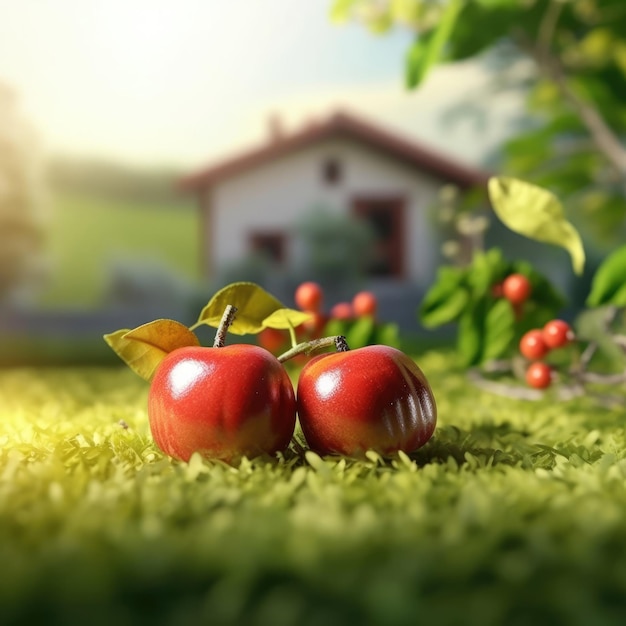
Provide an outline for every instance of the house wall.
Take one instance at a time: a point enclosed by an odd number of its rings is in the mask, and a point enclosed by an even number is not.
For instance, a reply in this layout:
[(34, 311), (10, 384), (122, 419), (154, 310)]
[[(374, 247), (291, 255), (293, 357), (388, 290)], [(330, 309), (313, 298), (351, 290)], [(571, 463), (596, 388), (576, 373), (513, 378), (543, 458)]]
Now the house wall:
[[(321, 205), (328, 210), (348, 212), (355, 196), (379, 196), (400, 195), (406, 198), (405, 266), (407, 279), (423, 286), (432, 280), (438, 256), (438, 240), (428, 220), (428, 213), (443, 182), (366, 148), (352, 141), (335, 139), (320, 143), (284, 158), (280, 158), (227, 180), (216, 186), (212, 194), (212, 214), (210, 223), (212, 248), (209, 254), (213, 271), (242, 258), (248, 251), (248, 234), (253, 230), (265, 231), (282, 230), (290, 233), (298, 217)], [(329, 157), (341, 162), (342, 174), (340, 182), (330, 186), (323, 180), (322, 165)], [(295, 262), (301, 254), (297, 240), (289, 237), (287, 255), (289, 262)]]

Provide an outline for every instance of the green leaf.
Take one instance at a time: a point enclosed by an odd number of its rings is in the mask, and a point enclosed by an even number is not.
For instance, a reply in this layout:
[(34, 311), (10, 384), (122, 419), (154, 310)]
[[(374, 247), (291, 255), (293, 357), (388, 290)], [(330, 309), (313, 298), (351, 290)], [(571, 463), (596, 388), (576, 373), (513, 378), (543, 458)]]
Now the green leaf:
[(133, 371), (146, 380), (150, 380), (156, 369), (165, 356), (176, 349), (188, 346), (200, 346), (199, 340), (196, 335), (184, 325), (176, 321), (167, 319), (160, 319), (148, 323), (131, 330), (123, 329), (103, 336), (107, 343)]
[(507, 300), (490, 301), (483, 299), (476, 303), (464, 313), (459, 322), (457, 346), (465, 366), (477, 365), (502, 356), (512, 344), (515, 334), (515, 316), (512, 308)]
[(519, 0), (474, 0), (477, 4), (486, 8), (487, 9), (493, 9), (502, 7), (509, 8), (515, 8), (519, 5)]
[(261, 322), (264, 328), (270, 328), (284, 330), (296, 327), (312, 318), (313, 314), (289, 308), (282, 308), (273, 312)]
[(497, 301), (490, 307), (484, 320), (484, 331), (482, 355), (481, 362), (486, 362), (500, 357), (505, 354), (507, 350), (511, 345), (515, 336), (515, 315), (513, 309), (508, 301), (502, 299)]
[(422, 322), (426, 328), (433, 328), (453, 321), (459, 318), (463, 313), (470, 300), (470, 296), (466, 289), (460, 288), (450, 294), (446, 300), (442, 302), (436, 309), (428, 311), (423, 311), (421, 317)]
[(424, 79), (431, 67), (435, 65), (442, 58), (444, 49), (456, 22), (458, 16), (464, 4), (464, 0), (450, 0), (441, 14), (435, 28), (424, 35), (420, 35), (408, 51), (406, 63), (406, 86), (410, 89), (417, 87)]
[(444, 266), (439, 269), (436, 282), (431, 287), (425, 295), (420, 306), (419, 316), (423, 325), (428, 328), (433, 328), (456, 320), (462, 315), (469, 301), (469, 294), (464, 285), (467, 272), (460, 268)]
[(476, 253), (472, 262), (471, 270), (468, 274), (467, 281), (471, 289), (473, 299), (481, 298), (491, 293), (492, 286), (506, 277), (509, 263), (504, 259), (501, 251), (497, 248), (492, 248), (484, 253)]
[(538, 241), (564, 247), (570, 254), (575, 273), (580, 275), (584, 269), (585, 253), (580, 235), (573, 225), (565, 218), (562, 203), (548, 190), (514, 178), (502, 177), (494, 177), (489, 180), (489, 195), (495, 211), (501, 221), (514, 232)]
[(590, 293), (586, 301), (587, 306), (592, 307), (596, 307), (609, 304), (616, 306), (626, 306), (626, 245), (619, 248), (609, 255), (600, 266), (593, 277)]
[(384, 345), (400, 348), (401, 341), (400, 340), (399, 326), (395, 323), (391, 323), (387, 322), (376, 326), (374, 334), (374, 343)]
[(324, 327), (323, 333), (325, 336), (346, 335), (348, 331), (351, 327), (354, 321), (350, 320), (338, 319), (331, 318)]
[(610, 316), (610, 311), (611, 305), (607, 305), (584, 310), (575, 318), (574, 325), (576, 336), (579, 340), (593, 342), (596, 344), (598, 352), (610, 365), (619, 369), (623, 369), (626, 365), (626, 354), (622, 348), (614, 341), (612, 331), (606, 321)]
[(274, 312), (285, 307), (281, 302), (258, 285), (250, 282), (236, 282), (228, 285), (217, 292), (202, 310), (196, 325), (205, 324), (217, 328), (227, 305), (235, 306), (237, 310), (235, 318), (228, 331), (240, 335), (257, 333), (264, 329), (263, 322)]
[(476, 313), (476, 306), (466, 310), (459, 320), (457, 339), (457, 349), (460, 354), (463, 366), (470, 366), (480, 362), (482, 339), (482, 326), (479, 318)]
[(372, 317), (368, 316), (359, 318), (352, 323), (346, 334), (346, 340), (351, 349), (357, 348), (372, 344), (374, 341), (375, 321)]

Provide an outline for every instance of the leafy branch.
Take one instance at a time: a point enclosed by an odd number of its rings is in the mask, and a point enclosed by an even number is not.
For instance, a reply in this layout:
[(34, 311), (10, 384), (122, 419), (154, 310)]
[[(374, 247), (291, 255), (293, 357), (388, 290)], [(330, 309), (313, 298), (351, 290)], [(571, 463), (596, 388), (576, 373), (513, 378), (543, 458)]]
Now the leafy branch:
[[(520, 354), (521, 343), (525, 345), (525, 335), (535, 333), (548, 322), (569, 325), (555, 318), (564, 302), (546, 279), (539, 275), (529, 263), (506, 260), (498, 248), (475, 252), (468, 266), (441, 266), (436, 280), (423, 299), (420, 311), (421, 322), (427, 327), (457, 323), (457, 348), (463, 365), (467, 367), (469, 379), (482, 389), (504, 396), (535, 401), (545, 396), (543, 391), (494, 379), (493, 375), (506, 375), (538, 387), (550, 386), (554, 374), (559, 383), (555, 396), (563, 400), (584, 395), (593, 396), (600, 405), (616, 406), (625, 399), (597, 392), (591, 386), (615, 387), (626, 383), (626, 371), (603, 373), (590, 369), (596, 353), (614, 360), (616, 352), (623, 359), (626, 354), (626, 336), (611, 326), (626, 309), (626, 284), (624, 278), (626, 244), (608, 256), (596, 272), (587, 301), (587, 326), (592, 328), (579, 336), (578, 347), (588, 343), (565, 370), (554, 369), (545, 363), (531, 363)], [(489, 192), (495, 213), (508, 228), (531, 239), (564, 247), (570, 254), (574, 271), (581, 274), (585, 261), (585, 253), (579, 233), (565, 217), (563, 206), (553, 194), (546, 190), (517, 179), (501, 177), (489, 180)], [(529, 292), (520, 303), (506, 293), (506, 282), (514, 274), (529, 285)], [(522, 346), (521, 353), (532, 360), (542, 360), (550, 349), (546, 343), (539, 354), (531, 353)], [(532, 377), (537, 370), (542, 372), (543, 382), (538, 382)]]
[(557, 56), (552, 53), (550, 43), (554, 33), (558, 19), (564, 3), (553, 0), (549, 5), (537, 41), (532, 41), (521, 28), (514, 31), (514, 40), (521, 50), (527, 54), (533, 61), (540, 75), (552, 81), (588, 131), (593, 142), (620, 175), (626, 176), (626, 149), (619, 137), (612, 129), (596, 106), (590, 100), (582, 98), (571, 85), (562, 62)]

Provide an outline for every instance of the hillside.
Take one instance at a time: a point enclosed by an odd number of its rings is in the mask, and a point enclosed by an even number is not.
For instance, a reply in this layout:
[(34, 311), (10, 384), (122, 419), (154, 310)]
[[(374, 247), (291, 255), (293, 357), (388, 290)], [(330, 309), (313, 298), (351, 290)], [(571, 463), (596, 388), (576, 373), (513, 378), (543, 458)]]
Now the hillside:
[(181, 176), (181, 172), (174, 168), (143, 168), (94, 157), (77, 158), (62, 155), (51, 158), (48, 167), (48, 179), (53, 193), (94, 196), (105, 200), (142, 203), (167, 207), (174, 203), (180, 202), (182, 196), (176, 185), (177, 179)]
[(132, 169), (105, 162), (56, 159), (50, 169), (51, 203), (51, 221), (48, 235), (49, 279), (42, 300), (43, 305), (58, 307), (71, 306), (92, 307), (101, 304), (114, 282), (129, 276), (136, 281), (181, 280), (194, 283), (200, 278), (199, 253), (200, 240), (197, 231), (197, 216), (193, 199), (182, 195), (175, 189), (176, 174), (172, 172)]

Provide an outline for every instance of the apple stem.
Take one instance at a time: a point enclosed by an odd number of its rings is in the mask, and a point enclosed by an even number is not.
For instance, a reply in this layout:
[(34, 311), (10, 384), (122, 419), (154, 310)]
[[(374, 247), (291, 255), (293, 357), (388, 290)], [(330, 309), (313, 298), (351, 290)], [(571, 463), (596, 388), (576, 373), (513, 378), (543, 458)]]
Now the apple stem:
[(335, 337), (335, 341), (334, 341), (336, 349), (339, 352), (345, 352), (350, 350), (345, 336), (340, 335)]
[(234, 305), (227, 305), (225, 309), (217, 329), (213, 345), (214, 348), (220, 348), (224, 346), (227, 332), (235, 317), (237, 309)]
[[(348, 347), (344, 336), (330, 336), (300, 343), (296, 345), (278, 357), (279, 362), (284, 362), (301, 354), (308, 355), (317, 350), (330, 347), (335, 346), (338, 351), (346, 351)], [(340, 345), (345, 346), (345, 348), (339, 348)]]

